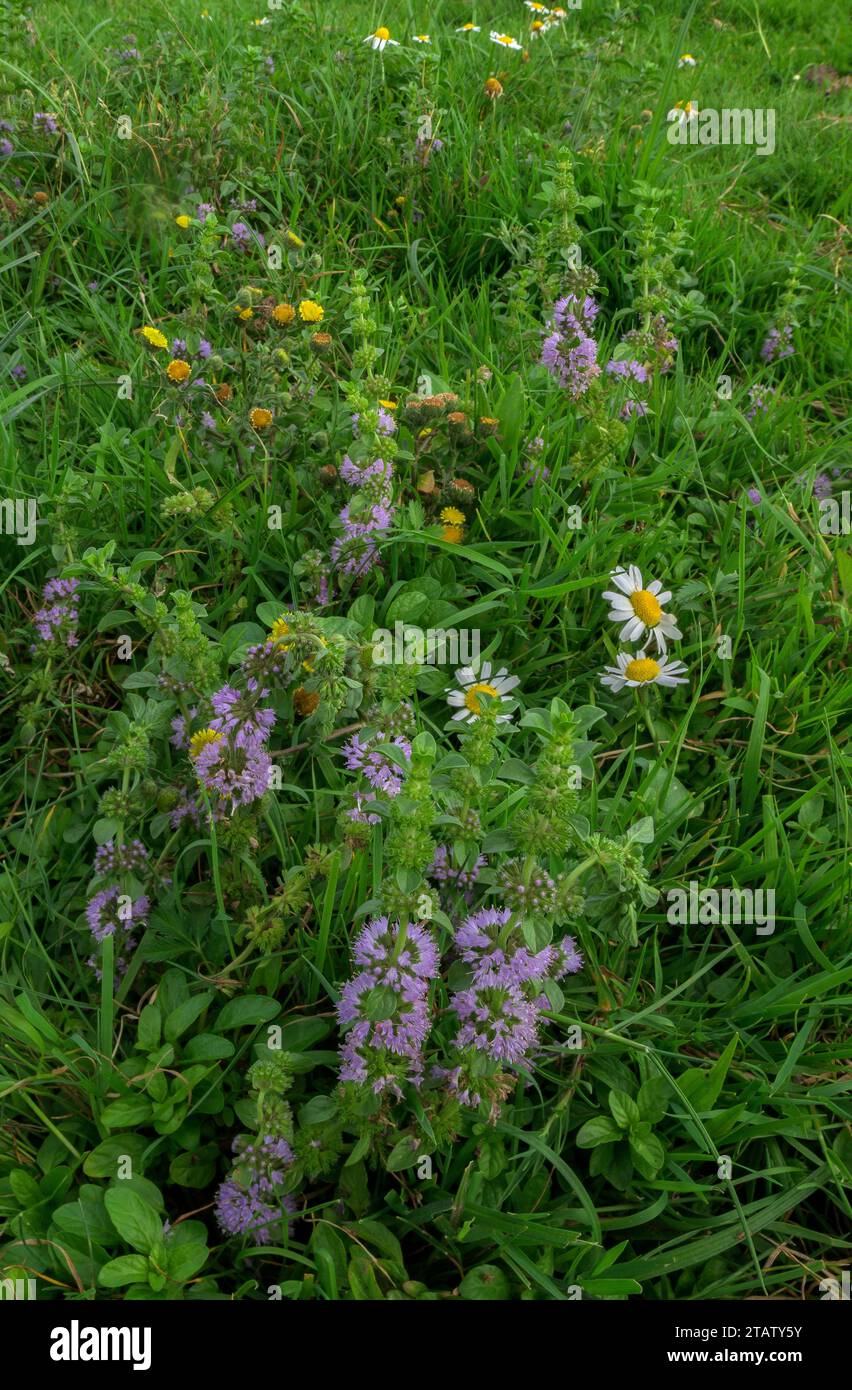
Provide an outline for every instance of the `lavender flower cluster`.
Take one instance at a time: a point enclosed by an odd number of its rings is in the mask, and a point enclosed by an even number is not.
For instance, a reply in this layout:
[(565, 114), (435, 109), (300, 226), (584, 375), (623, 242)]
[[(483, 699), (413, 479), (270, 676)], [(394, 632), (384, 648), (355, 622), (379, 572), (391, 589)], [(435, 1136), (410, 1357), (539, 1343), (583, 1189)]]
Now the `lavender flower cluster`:
[[(270, 696), (270, 689), (254, 676), (248, 676), (244, 692), (226, 684), (211, 695), (209, 703), (213, 712), (208, 727), (188, 736), (186, 719), (180, 715), (172, 721), (173, 735), (172, 742), (179, 746), (188, 747), (199, 787), (210, 796), (214, 816), (232, 815), (237, 808), (250, 805), (264, 795), (270, 784), (271, 757), (268, 748), (268, 741), (276, 720), (275, 711), (261, 703)], [(176, 827), (187, 816), (198, 822), (202, 817), (203, 801), (187, 793), (171, 813), (172, 826)], [(192, 709), (190, 717), (197, 716), (197, 709)]]
[(341, 1048), (341, 1079), (369, 1085), (376, 1095), (388, 1090), (399, 1097), (403, 1080), (418, 1085), (423, 1077), (423, 1045), (430, 1031), (429, 984), (437, 976), (439, 960), (437, 948), (427, 928), (413, 923), (390, 923), (385, 916), (370, 921), (357, 937), (353, 950), (354, 961), (362, 968), (344, 987), (337, 1005), (339, 1023), (348, 1030)]
[(258, 1245), (271, 1244), (277, 1237), (281, 1222), (296, 1212), (296, 1204), (291, 1195), (278, 1191), (285, 1180), (287, 1167), (293, 1162), (293, 1152), (284, 1138), (268, 1134), (258, 1141), (252, 1141), (246, 1136), (239, 1136), (234, 1142), (235, 1164), (230, 1176), (218, 1189), (216, 1200), (216, 1217), (221, 1228), (227, 1235), (250, 1235)]
[[(130, 953), (137, 944), (136, 933), (145, 926), (150, 907), (149, 898), (144, 892), (135, 898), (126, 889), (149, 872), (149, 854), (140, 840), (122, 843), (111, 840), (96, 849), (93, 867), (95, 879), (104, 885), (97, 889), (87, 903), (86, 916), (89, 928), (95, 941), (100, 945), (108, 936), (115, 939), (114, 969), (116, 986), (126, 972)], [(86, 961), (100, 980), (102, 973), (96, 955)]]
[[(33, 622), (40, 641), (72, 648), (78, 644), (77, 626), (79, 618), (76, 602), (78, 583), (76, 579), (57, 579), (48, 580), (43, 589), (43, 606), (35, 613)], [(35, 645), (31, 650), (36, 651)]]
[(549, 333), (542, 345), (541, 362), (559, 382), (573, 400), (578, 400), (601, 373), (597, 361), (597, 344), (591, 332), (599, 308), (591, 296), (586, 295), (581, 302), (578, 297), (570, 294), (555, 301)]
[(771, 363), (794, 355), (793, 334), (792, 324), (783, 324), (780, 328), (772, 326), (761, 348), (761, 356), (765, 362)]
[(455, 1047), (467, 1054), (450, 1081), (463, 1103), (477, 1105), (481, 1097), (460, 1079), (476, 1069), (477, 1058), (517, 1068), (527, 1062), (538, 1047), (540, 1013), (551, 1006), (543, 989), (546, 980), (555, 981), (582, 968), (583, 960), (571, 936), (534, 953), (519, 939), (510, 908), (483, 908), (467, 917), (455, 934), (455, 945), (461, 959), (472, 971), (470, 983), (452, 995), (450, 1006), (461, 1024), (454, 1040)]
[(343, 528), (342, 534), (335, 539), (331, 551), (332, 566), (342, 574), (361, 580), (379, 561), (377, 538), (390, 527), (395, 512), (392, 487), (393, 469), (391, 462), (378, 458), (368, 463), (358, 465), (347, 454), (341, 464), (339, 477), (357, 492), (355, 498), (342, 509), (338, 516)]
[[(508, 907), (490, 907), (471, 913), (455, 932), (454, 944), (460, 961), (469, 968), (469, 980), (451, 994), (450, 1009), (459, 1022), (452, 1045), (457, 1054), (452, 1066), (431, 1068), (431, 1076), (445, 1082), (461, 1104), (477, 1107), (482, 1099), (475, 1078), (528, 1064), (539, 1045), (540, 1015), (551, 1006), (544, 985), (581, 970), (583, 962), (573, 937), (532, 952), (520, 936), (517, 919)], [(340, 1080), (369, 1085), (376, 1095), (386, 1091), (400, 1098), (404, 1080), (420, 1087), (424, 1074), (423, 1048), (431, 1028), (429, 986), (439, 972), (439, 952), (425, 925), (392, 923), (382, 916), (368, 923), (356, 940), (352, 955), (361, 969), (344, 987), (337, 1007), (339, 1023), (348, 1030), (341, 1048)]]

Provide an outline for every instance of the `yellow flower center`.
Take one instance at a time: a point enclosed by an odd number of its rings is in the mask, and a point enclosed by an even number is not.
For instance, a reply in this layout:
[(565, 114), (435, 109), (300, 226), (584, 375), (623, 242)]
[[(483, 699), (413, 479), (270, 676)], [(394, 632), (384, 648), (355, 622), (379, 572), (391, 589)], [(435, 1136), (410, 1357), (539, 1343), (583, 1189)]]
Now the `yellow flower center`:
[(385, 27), (379, 27), (375, 32), (374, 37), (383, 41), (387, 41), (390, 37), (390, 31)]
[(659, 664), (651, 658), (642, 657), (631, 660), (625, 669), (625, 676), (629, 680), (646, 683), (654, 680), (661, 670)]
[(453, 507), (445, 507), (440, 514), (441, 521), (450, 526), (463, 526), (466, 519), (464, 513), (458, 509)]
[(477, 715), (481, 714), (482, 710), (481, 704), (478, 698), (478, 694), (483, 693), (494, 698), (498, 698), (498, 692), (493, 685), (486, 682), (480, 682), (470, 686), (465, 695), (465, 704), (468, 710)]
[(197, 758), (202, 750), (205, 746), (219, 742), (223, 738), (222, 734), (210, 728), (208, 728), (197, 732), (190, 737), (189, 748), (190, 754), (193, 758)]
[(653, 627), (658, 624), (662, 616), (662, 610), (656, 597), (650, 592), (646, 590), (640, 590), (630, 594), (630, 602), (636, 615), (649, 627)]

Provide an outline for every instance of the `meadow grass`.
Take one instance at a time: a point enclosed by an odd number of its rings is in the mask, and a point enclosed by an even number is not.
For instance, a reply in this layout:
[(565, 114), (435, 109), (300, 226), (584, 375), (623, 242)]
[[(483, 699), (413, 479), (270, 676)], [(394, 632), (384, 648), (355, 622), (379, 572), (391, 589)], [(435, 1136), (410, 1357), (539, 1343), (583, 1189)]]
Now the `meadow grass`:
[[(811, 1298), (850, 1265), (848, 647), (852, 562), (847, 529), (825, 530), (825, 496), (848, 502), (848, 283), (844, 277), (848, 108), (841, 83), (808, 74), (819, 63), (844, 73), (844, 6), (792, 0), (624, 6), (588, 0), (545, 37), (529, 38), (530, 13), (518, 3), (282, 4), (51, 3), (3, 4), (9, 47), (0, 70), (13, 153), (0, 162), (0, 415), (3, 498), (37, 498), (39, 524), (33, 545), (4, 534), (0, 921), (3, 1270), (36, 1273), (40, 1297), (120, 1297), (97, 1271), (124, 1251), (93, 1189), (116, 1184), (116, 1154), (133, 1152), (139, 1197), (174, 1224), (206, 1224), (207, 1264), (148, 1288), (157, 1297), (260, 1297), (275, 1282), (292, 1298), (479, 1297)], [(339, 463), (352, 439), (345, 382), (358, 376), (348, 287), (364, 271), (387, 393), (402, 403), (424, 379), (500, 425), (455, 463), (477, 490), (461, 543), (443, 540), (429, 520), (428, 447), (411, 446), (395, 464), (402, 500), (376, 569), (328, 612), (372, 596), (376, 626), (393, 626), (395, 601), (422, 585), (441, 621), (480, 630), (484, 653), (519, 677), (524, 706), (600, 707), (586, 813), (603, 837), (645, 823), (644, 863), (661, 897), (626, 928), (606, 920), (572, 922), (586, 961), (551, 1012), (542, 1054), (496, 1116), (469, 1115), (425, 1181), (387, 1163), (388, 1140), (307, 1182), (285, 1242), (259, 1252), (250, 1240), (223, 1239), (211, 1211), (235, 1132), (251, 1123), (246, 1069), (269, 1021), (280, 1021), (296, 1056), (295, 1110), (335, 1089), (334, 1013), (364, 902), (378, 898), (386, 874), (384, 835), (335, 860), (273, 950), (243, 966), (242, 917), (319, 842), (331, 848), (346, 777), (336, 739), (276, 729), (280, 782), (239, 844), (201, 826), (155, 842), (171, 879), (123, 983), (96, 982), (84, 913), (103, 790), (105, 738), (130, 695), (115, 635), (132, 633), (134, 672), (145, 668), (147, 639), (136, 611), (92, 586), (81, 590), (79, 646), (45, 662), (30, 646), (41, 586), (104, 547), (159, 599), (186, 590), (206, 609), (200, 631), (229, 654), (241, 650), (259, 604), (305, 607), (299, 564), (312, 549), (328, 554), (344, 495), (319, 470)], [(584, 263), (596, 271), (602, 363), (636, 321), (632, 221), (638, 180), (660, 191), (685, 234), (679, 352), (622, 449), (588, 470), (575, 463), (583, 422), (538, 363), (546, 313), (536, 236), (553, 212), (543, 186), (565, 149), (571, 156)], [(323, 305), (334, 350), (304, 369), (317, 395), (292, 390), (273, 437), (222, 431), (206, 444), (177, 424), (139, 332), (143, 323), (237, 345), (231, 300), (269, 274), (265, 251), (225, 244), (202, 264), (198, 229), (174, 223), (202, 202), (263, 232), (268, 246), (290, 228), (305, 246), (285, 261), (280, 284)], [(690, 682), (676, 691), (610, 694), (598, 680), (620, 645), (599, 598), (615, 566), (634, 564), (672, 589)], [(619, 1184), (576, 1135), (620, 1096), (665, 1081), (656, 1130), (665, 1143), (665, 1166)], [(672, 146), (666, 138), (668, 109), (688, 99), (713, 108), (773, 108), (777, 148)], [(668, 921), (666, 891), (693, 883), (773, 889), (775, 929)], [(172, 1123), (126, 1094), (144, 1052), (154, 1070), (193, 1072)], [(429, 673), (415, 698), (419, 727), (449, 749), (442, 674)], [(760, 349), (785, 303), (794, 324), (794, 355), (767, 365)], [(424, 162), (411, 156), (424, 112), (441, 144)], [(380, 23), (401, 43), (379, 55), (361, 42)], [(522, 37), (528, 56), (490, 43), (490, 27)], [(531, 731), (519, 728), (509, 751), (516, 761), (534, 757)], [(546, 473), (529, 473), (529, 440), (544, 438)], [(505, 794), (490, 826), (511, 829), (515, 794)], [(172, 1026), (138, 1039), (151, 1003)], [(34, 112), (54, 113), (60, 132), (33, 131)], [(207, 489), (202, 504), (171, 508), (193, 489)], [(241, 370), (247, 404), (261, 382)]]

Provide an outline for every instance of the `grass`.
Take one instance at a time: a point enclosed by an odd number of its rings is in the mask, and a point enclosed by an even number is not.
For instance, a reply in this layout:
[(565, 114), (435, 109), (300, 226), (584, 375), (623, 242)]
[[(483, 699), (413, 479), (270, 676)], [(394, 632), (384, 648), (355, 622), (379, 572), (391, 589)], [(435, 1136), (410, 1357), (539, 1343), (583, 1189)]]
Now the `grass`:
[[(492, 25), (520, 35), (530, 18), (521, 4), (404, 6), (283, 4), (265, 15), (242, 0), (174, 10), (148, 0), (90, 7), (58, 2), (3, 10), (11, 45), (0, 66), (14, 153), (0, 163), (2, 497), (38, 499), (35, 543), (2, 534), (4, 638), (0, 1021), (0, 1208), (6, 1228), (0, 1266), (39, 1279), (39, 1298), (123, 1297), (98, 1271), (133, 1248), (110, 1193), (126, 1189), (116, 1155), (132, 1154), (136, 1195), (206, 1256), (186, 1274), (165, 1237), (138, 1282), (155, 1297), (260, 1297), (276, 1282), (289, 1298), (625, 1298), (811, 1298), (850, 1264), (848, 642), (852, 563), (847, 532), (821, 529), (820, 478), (848, 500), (845, 94), (808, 79), (816, 63), (845, 72), (840, 5), (799, 3), (624, 6), (590, 1), (522, 55), (489, 43)], [(400, 1109), (303, 1182), (283, 1244), (223, 1238), (211, 1210), (235, 1133), (254, 1123), (247, 1070), (272, 1023), (298, 1059), (291, 1098), (303, 1137), (335, 1090), (335, 1006), (367, 901), (382, 900), (394, 873), (383, 824), (352, 854), (335, 817), (349, 786), (334, 731), (366, 722), (356, 703), (318, 731), (281, 704), (273, 742), (282, 783), (237, 825), (170, 832), (162, 796), (183, 772), (144, 672), (155, 669), (148, 616), (82, 566), (85, 552), (103, 548), (159, 599), (184, 590), (203, 606), (194, 652), (241, 653), (260, 604), (307, 609), (302, 570), (308, 551), (329, 552), (346, 489), (321, 474), (352, 446), (346, 383), (359, 375), (349, 287), (357, 270), (365, 272), (384, 395), (450, 391), (500, 430), (449, 456), (405, 436), (396, 465), (399, 512), (381, 543), (382, 568), (339, 594), (325, 616), (389, 628), (416, 590), (439, 624), (480, 629), (484, 654), (517, 675), (523, 708), (592, 707), (601, 713), (581, 810), (593, 832), (624, 844), (632, 826), (657, 902), (637, 906), (628, 895), (570, 921), (586, 960), (550, 1009), (541, 1055), (495, 1117), (466, 1112), (451, 1138), (435, 1137), (431, 1177), (389, 1164), (390, 1130), (427, 1136), (436, 1116), (414, 1092)], [(636, 180), (658, 190), (683, 236), (675, 366), (652, 382), (648, 413), (595, 469), (575, 462), (588, 425), (538, 364), (548, 285), (565, 243), (546, 183), (564, 147), (571, 151), (584, 263), (597, 273), (601, 353), (637, 324)], [(599, 598), (613, 567), (634, 564), (672, 590), (690, 682), (674, 691), (611, 694), (598, 681), (620, 645)], [(168, 873), (139, 948), (117, 990), (108, 954), (97, 984), (85, 916), (94, 845), (128, 822)], [(175, 423), (175, 395), (138, 333), (144, 323), (226, 347), (239, 404), (211, 437)], [(240, 286), (269, 283), (276, 297), (319, 300), (334, 346), (320, 359), (294, 329), (284, 370), (233, 319)], [(665, 1083), (654, 1124), (666, 1161), (648, 1177), (577, 1141), (580, 1130), (657, 1080)], [(777, 149), (671, 146), (665, 113), (688, 98), (703, 106), (775, 109)], [(671, 924), (665, 894), (693, 883), (774, 891), (775, 932), (722, 923)], [(29, 650), (41, 585), (60, 572), (81, 577), (80, 646), (45, 657)], [(267, 905), (318, 842), (332, 858), (270, 951), (246, 950), (246, 910)], [(174, 224), (201, 201), (278, 243), (290, 228), (305, 245), (271, 271), (264, 252), (217, 243), (205, 257), (199, 228)], [(423, 474), (458, 472), (477, 489), (461, 544), (442, 541)], [(443, 672), (426, 671), (414, 695), (418, 726), (449, 751)], [(523, 803), (526, 782), (503, 768), (484, 828), (501, 847)], [(125, 735), (118, 711), (146, 725), (151, 753), (142, 770), (110, 753)], [(784, 311), (795, 321), (795, 356), (766, 365), (759, 348)], [(539, 750), (528, 723), (502, 739), (503, 755), (529, 766)], [(424, 113), (442, 142), (423, 167), (411, 154)], [(248, 431), (242, 408), (275, 400), (274, 432)], [(122, 786), (145, 810), (117, 820), (99, 798)], [(403, 43), (379, 56), (359, 41), (381, 22)], [(528, 441), (543, 436), (548, 476), (530, 480)], [(54, 112), (61, 133), (32, 132), (34, 111)], [(750, 418), (750, 388), (776, 394)], [(133, 641), (130, 668), (116, 650), (122, 633)], [(497, 101), (482, 92), (489, 74), (504, 85)], [(407, 41), (425, 26), (430, 48)]]

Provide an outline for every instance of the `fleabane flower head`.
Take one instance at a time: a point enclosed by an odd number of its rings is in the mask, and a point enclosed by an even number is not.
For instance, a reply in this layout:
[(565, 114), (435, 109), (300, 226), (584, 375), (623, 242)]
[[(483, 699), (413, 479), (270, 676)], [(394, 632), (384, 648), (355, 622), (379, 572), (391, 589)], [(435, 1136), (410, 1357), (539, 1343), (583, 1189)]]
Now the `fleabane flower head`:
[(456, 28), (456, 33), (476, 33), (480, 32), (480, 26), (474, 24), (470, 22)]
[(602, 597), (610, 603), (609, 620), (622, 625), (619, 634), (620, 641), (637, 641), (644, 638), (646, 633), (653, 641), (658, 652), (665, 655), (667, 649), (666, 638), (679, 639), (683, 633), (677, 628), (673, 615), (663, 612), (663, 606), (672, 596), (671, 591), (663, 590), (662, 581), (654, 580), (645, 587), (641, 571), (631, 564), (626, 570), (620, 567), (612, 571), (610, 577), (617, 590), (604, 591)]
[(696, 67), (696, 59), (689, 53), (685, 53), (680, 56), (677, 64), (678, 68)]
[(446, 687), (448, 705), (456, 711), (452, 716), (452, 720), (472, 723), (480, 718), (487, 698), (498, 702), (500, 709), (496, 716), (497, 723), (510, 722), (513, 716), (508, 712), (503, 712), (503, 707), (512, 704), (509, 693), (519, 684), (519, 678), (508, 674), (505, 667), (493, 673), (491, 663), (486, 661), (477, 672), (470, 666), (458, 669), (455, 673), (457, 687)]
[(416, 43), (425, 44), (431, 44), (431, 37), (427, 34), (418, 34), (412, 36), (412, 41)]
[(618, 653), (616, 667), (607, 667), (601, 675), (601, 683), (618, 693), (626, 686), (635, 688), (653, 684), (670, 687), (687, 682), (686, 669), (684, 662), (665, 659), (658, 661), (647, 656), (643, 650), (632, 656), (628, 653)]
[(159, 330), (151, 326), (144, 326), (141, 331), (142, 335), (149, 345), (157, 349), (165, 349), (168, 345), (168, 341), (164, 334)]
[(372, 33), (364, 38), (363, 42), (368, 43), (373, 49), (382, 52), (388, 45), (399, 46), (397, 41), (393, 40), (390, 35), (390, 31), (386, 27), (380, 26)]
[(509, 35), (500, 33), (499, 31), (490, 31), (490, 37), (493, 42), (505, 48), (513, 50), (520, 51), (522, 46), (516, 39)]

